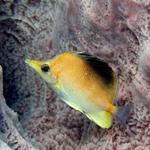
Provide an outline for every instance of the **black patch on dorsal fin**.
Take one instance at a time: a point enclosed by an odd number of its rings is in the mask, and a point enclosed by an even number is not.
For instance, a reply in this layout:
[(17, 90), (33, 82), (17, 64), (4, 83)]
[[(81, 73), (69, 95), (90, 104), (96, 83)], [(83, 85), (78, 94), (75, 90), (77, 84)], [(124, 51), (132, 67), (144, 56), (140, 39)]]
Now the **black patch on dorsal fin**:
[(77, 55), (78, 55), (87, 61), (87, 62), (92, 68), (95, 72), (103, 78), (105, 83), (111, 85), (109, 84), (114, 84), (113, 71), (112, 69), (108, 64), (94, 56), (84, 52), (78, 52)]

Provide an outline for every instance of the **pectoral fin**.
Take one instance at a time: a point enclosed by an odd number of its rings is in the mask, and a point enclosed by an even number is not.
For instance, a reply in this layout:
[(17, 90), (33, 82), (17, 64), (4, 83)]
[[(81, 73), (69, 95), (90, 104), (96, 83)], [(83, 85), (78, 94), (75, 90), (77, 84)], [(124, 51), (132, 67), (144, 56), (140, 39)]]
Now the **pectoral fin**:
[(87, 114), (87, 117), (98, 125), (103, 128), (110, 128), (112, 124), (112, 116), (109, 112), (105, 111), (101, 111), (96, 113), (91, 114)]

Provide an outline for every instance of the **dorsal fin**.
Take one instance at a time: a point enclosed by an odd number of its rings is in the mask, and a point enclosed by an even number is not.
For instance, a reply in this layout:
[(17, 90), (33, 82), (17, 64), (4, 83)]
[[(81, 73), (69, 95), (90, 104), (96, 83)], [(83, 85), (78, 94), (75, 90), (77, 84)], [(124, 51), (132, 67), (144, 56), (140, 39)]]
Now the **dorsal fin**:
[(109, 84), (114, 84), (114, 74), (112, 68), (105, 62), (101, 60), (94, 56), (84, 52), (77, 52), (77, 56), (78, 55), (87, 61), (87, 62), (92, 68), (95, 72), (103, 78), (105, 83), (111, 85)]

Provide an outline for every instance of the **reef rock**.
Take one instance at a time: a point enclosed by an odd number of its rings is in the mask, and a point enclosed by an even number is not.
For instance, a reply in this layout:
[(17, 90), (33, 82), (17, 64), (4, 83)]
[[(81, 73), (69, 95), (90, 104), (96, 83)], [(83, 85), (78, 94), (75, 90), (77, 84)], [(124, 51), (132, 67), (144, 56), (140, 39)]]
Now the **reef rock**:
[[(2, 87), (2, 76), (0, 76), (0, 139), (0, 149), (3, 147), (14, 150), (68, 150), (99, 150), (103, 149), (108, 150), (127, 150), (131, 149), (140, 150), (150, 150), (150, 62), (150, 8), (150, 4), (149, 0), (122, 0), (124, 1), (116, 0), (20, 0), (0, 0), (0, 64), (3, 69), (3, 81), (4, 85)], [(66, 50), (76, 50), (88, 52), (107, 62), (111, 66), (118, 76), (118, 84), (116, 100), (131, 105), (132, 114), (128, 120), (125, 129), (121, 129), (114, 118), (114, 123), (110, 129), (106, 130), (100, 128), (79, 112), (75, 111), (61, 101), (51, 90), (42, 79), (27, 66), (24, 61), (27, 58), (46, 59)]]

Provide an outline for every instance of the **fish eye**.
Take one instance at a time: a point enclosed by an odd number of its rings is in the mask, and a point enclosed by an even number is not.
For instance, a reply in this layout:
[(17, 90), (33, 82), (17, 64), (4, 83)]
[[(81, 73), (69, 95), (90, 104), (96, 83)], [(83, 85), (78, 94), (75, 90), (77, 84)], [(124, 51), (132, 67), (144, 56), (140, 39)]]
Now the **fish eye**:
[(46, 64), (43, 64), (41, 67), (42, 72), (45, 72), (46, 73), (50, 71), (50, 67)]

